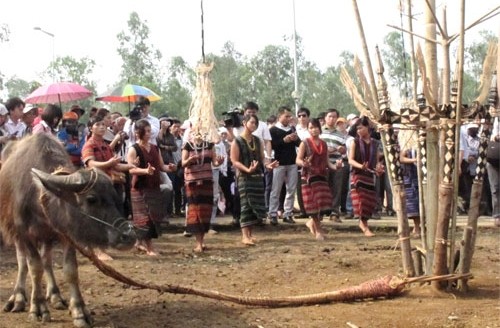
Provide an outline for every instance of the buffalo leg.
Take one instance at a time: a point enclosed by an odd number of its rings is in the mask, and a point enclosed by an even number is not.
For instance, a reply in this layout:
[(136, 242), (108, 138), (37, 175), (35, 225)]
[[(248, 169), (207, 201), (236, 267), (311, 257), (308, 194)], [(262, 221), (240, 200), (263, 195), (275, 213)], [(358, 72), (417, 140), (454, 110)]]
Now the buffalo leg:
[(52, 253), (53, 245), (50, 241), (42, 244), (41, 251), (41, 257), (46, 280), (47, 285), (46, 290), (46, 300), (49, 301), (53, 308), (61, 310), (67, 309), (67, 305), (65, 301), (62, 297), (59, 289), (57, 285), (53, 270), (53, 262)]
[(26, 259), (25, 250), (24, 245), (22, 245), (16, 241), (15, 243), (16, 255), (18, 267), (18, 272), (15, 286), (12, 294), (5, 305), (3, 309), (6, 312), (21, 312), (25, 310), (26, 305), (27, 301), (26, 294), (26, 281), (28, 270)]
[(74, 326), (79, 327), (91, 327), (92, 323), (92, 317), (86, 308), (85, 303), (81, 294), (79, 287), (78, 266), (76, 256), (75, 248), (65, 245), (63, 269), (65, 278), (69, 288), (70, 298), (69, 305), (69, 309), (73, 319)]
[(26, 243), (27, 262), (32, 282), (32, 286), (31, 303), (29, 313), (29, 319), (33, 321), (40, 320), (46, 322), (50, 321), (50, 313), (45, 299), (43, 295), (42, 285), (43, 269), (42, 261), (39, 253), (37, 247), (30, 242)]

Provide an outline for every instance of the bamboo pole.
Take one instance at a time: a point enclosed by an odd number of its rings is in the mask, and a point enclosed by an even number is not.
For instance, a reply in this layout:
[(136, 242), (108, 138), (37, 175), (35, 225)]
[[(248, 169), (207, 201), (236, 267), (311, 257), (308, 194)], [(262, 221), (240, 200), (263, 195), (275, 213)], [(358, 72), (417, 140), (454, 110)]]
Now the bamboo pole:
[(352, 0), (353, 4), (354, 12), (355, 14), (363, 49), (365, 60), (367, 67), (368, 74), (370, 81), (371, 90), (372, 98), (376, 104), (376, 108), (370, 108), (376, 118), (380, 117), (376, 85), (373, 71), (369, 53), (362, 23), (359, 11), (357, 4), (357, 0)]
[[(413, 87), (412, 90), (412, 95), (413, 103), (417, 104), (417, 91), (418, 75), (415, 54), (414, 39), (413, 35), (409, 35), (410, 53), (411, 60), (412, 82)], [(411, 0), (407, 0), (407, 18), (408, 18), (407, 22), (409, 31), (413, 31), (413, 26), (412, 21), (413, 17), (411, 8), (412, 4)]]
[[(438, 192), (439, 182), (439, 171), (438, 169), (440, 160), (438, 146), (438, 127), (436, 122), (428, 121), (426, 127), (426, 145), (427, 167), (427, 189), (425, 192), (425, 202), (427, 230), (427, 236), (426, 273), (432, 272), (432, 265), (434, 257), (434, 249), (436, 229), (436, 221), (438, 214), (438, 204), (439, 196)], [(430, 91), (435, 100), (439, 89), (438, 85), (437, 66), (437, 50), (436, 43), (428, 40), (436, 40), (436, 22), (434, 14), (435, 4), (435, 0), (426, 0), (427, 6), (424, 15), (426, 35), (425, 48), (425, 69), (429, 79)], [(433, 99), (428, 105), (432, 108), (436, 109), (437, 105)]]

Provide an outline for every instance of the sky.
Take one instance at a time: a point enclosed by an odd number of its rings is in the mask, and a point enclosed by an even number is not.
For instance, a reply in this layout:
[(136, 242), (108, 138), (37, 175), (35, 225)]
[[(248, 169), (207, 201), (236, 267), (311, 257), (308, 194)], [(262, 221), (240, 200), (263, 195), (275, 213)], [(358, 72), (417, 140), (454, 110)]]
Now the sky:
[[(39, 73), (48, 67), (54, 56), (88, 57), (97, 61), (93, 78), (97, 84), (99, 93), (105, 90), (118, 80), (121, 62), (116, 50), (119, 45), (116, 34), (128, 30), (127, 23), (131, 13), (135, 11), (150, 29), (150, 43), (163, 54), (165, 66), (168, 59), (174, 56), (181, 56), (193, 66), (201, 59), (201, 9), (200, 0), (93, 0), (79, 1), (57, 0), (16, 0), (2, 2), (0, 13), (0, 24), (8, 24), (11, 33), (9, 42), (0, 43), (0, 71), (9, 78), (14, 75), (27, 81), (36, 80), (46, 84), (51, 82), (39, 79)], [(291, 41), (283, 42), (283, 35), (293, 35), (295, 3), (295, 26), (297, 33), (303, 40), (304, 56), (322, 69), (337, 64), (340, 52), (347, 50), (364, 59), (357, 25), (351, 0), (204, 0), (205, 53), (219, 54), (225, 42), (232, 41), (236, 49), (245, 56), (251, 57), (267, 45), (274, 44), (292, 47)], [(370, 53), (374, 52), (375, 46), (383, 43), (384, 36), (393, 31), (387, 24), (400, 25), (401, 21), (397, 0), (357, 0)], [(460, 0), (436, 0), (438, 18), (442, 16), (442, 8), (447, 7), (449, 34), (458, 33), (460, 25)], [(500, 0), (469, 0), (466, 4), (466, 26), (499, 5)], [(498, 35), (500, 31), (500, 15), (468, 32), (466, 41), (476, 39), (480, 30), (489, 30)], [(423, 11), (423, 0), (413, 0), (419, 3), (413, 11), (417, 18), (413, 25), (417, 32), (422, 29)], [(50, 36), (34, 29), (38, 27), (54, 35)]]

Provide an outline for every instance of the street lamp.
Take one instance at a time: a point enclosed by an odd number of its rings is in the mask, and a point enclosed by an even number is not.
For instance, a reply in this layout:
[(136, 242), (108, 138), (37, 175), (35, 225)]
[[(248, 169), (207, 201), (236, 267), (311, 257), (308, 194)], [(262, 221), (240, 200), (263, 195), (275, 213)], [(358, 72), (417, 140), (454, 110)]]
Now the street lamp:
[(34, 31), (35, 30), (39, 31), (51, 37), (52, 39), (52, 62), (51, 73), (53, 82), (55, 82), (55, 73), (54, 69), (55, 61), (55, 36), (54, 34), (42, 29), (43, 28), (38, 27), (34, 27)]

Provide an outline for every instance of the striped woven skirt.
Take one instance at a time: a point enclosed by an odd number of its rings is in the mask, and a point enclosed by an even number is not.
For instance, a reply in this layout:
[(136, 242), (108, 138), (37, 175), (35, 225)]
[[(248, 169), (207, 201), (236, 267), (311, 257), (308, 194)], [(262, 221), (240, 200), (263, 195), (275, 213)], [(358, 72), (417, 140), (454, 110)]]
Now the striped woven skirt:
[(186, 220), (186, 231), (194, 234), (205, 233), (209, 231), (213, 205), (213, 180), (204, 180), (199, 184), (195, 182), (185, 184), (185, 192), (188, 205)]
[(264, 184), (263, 175), (247, 175), (241, 174), (237, 180), (240, 197), (241, 212), (240, 213), (240, 226), (245, 227), (257, 224), (266, 215), (264, 191), (265, 191)]
[(368, 173), (368, 175), (357, 173), (353, 171), (351, 174), (351, 194), (353, 210), (354, 216), (365, 219), (369, 219), (373, 215), (376, 205), (376, 201), (375, 178), (373, 174)]
[(161, 220), (167, 215), (166, 199), (164, 194), (159, 190), (140, 190), (132, 189), (131, 192), (132, 214), (133, 218), (133, 223), (137, 231), (138, 239), (147, 239), (156, 238), (161, 235), (160, 224)]
[(332, 194), (326, 177), (324, 176), (314, 176), (307, 179), (302, 178), (301, 181), (302, 195), (303, 203), (306, 215), (315, 217), (319, 214), (327, 214), (331, 213), (333, 200)]
[(418, 183), (418, 179), (411, 179), (411, 177), (404, 177), (404, 183), (405, 189), (406, 201), (407, 217), (419, 217), (419, 202)]

